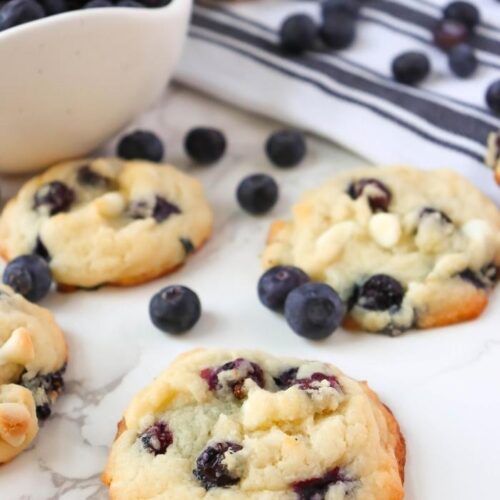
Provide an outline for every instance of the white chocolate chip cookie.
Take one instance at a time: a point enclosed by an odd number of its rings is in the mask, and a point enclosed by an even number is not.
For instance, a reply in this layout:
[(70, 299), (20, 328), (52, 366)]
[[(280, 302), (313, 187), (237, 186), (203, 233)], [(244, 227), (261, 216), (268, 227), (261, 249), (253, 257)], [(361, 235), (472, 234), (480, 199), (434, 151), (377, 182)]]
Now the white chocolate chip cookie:
[(23, 254), (36, 253), (48, 260), (55, 279), (62, 288), (81, 287), (92, 288), (103, 284), (132, 285), (152, 279), (173, 270), (184, 262), (189, 254), (201, 246), (210, 235), (212, 226), (212, 213), (199, 182), (171, 166), (138, 161), (125, 162), (117, 159), (100, 159), (66, 163), (52, 168), (25, 184), (15, 198), (8, 203), (0, 220), (0, 253), (9, 260)]
[(292, 359), (281, 359), (256, 351), (197, 350), (181, 356), (149, 386), (136, 396), (120, 422), (103, 480), (110, 488), (110, 495), (113, 500), (159, 499), (192, 500), (196, 499), (259, 500), (399, 500), (403, 498), (405, 443), (395, 418), (366, 384), (355, 381), (330, 364)]
[(22, 296), (15, 294), (10, 288), (0, 285), (0, 464), (7, 462), (16, 456), (30, 444), (38, 432), (38, 421), (47, 418), (51, 411), (51, 406), (63, 388), (62, 375), (64, 371), (67, 357), (67, 350), (62, 332), (56, 324), (50, 312), (26, 300)]
[(426, 328), (450, 324), (476, 318), (488, 303), (488, 292), (495, 284), (500, 263), (500, 213), (495, 205), (466, 180), (454, 172), (445, 170), (427, 172), (404, 167), (358, 169), (343, 172), (319, 188), (308, 192), (293, 209), (291, 221), (277, 221), (272, 225), (263, 258), (264, 268), (280, 265), (293, 265), (302, 269), (314, 280), (329, 283), (350, 307), (345, 326), (371, 331), (397, 334), (412, 327)]

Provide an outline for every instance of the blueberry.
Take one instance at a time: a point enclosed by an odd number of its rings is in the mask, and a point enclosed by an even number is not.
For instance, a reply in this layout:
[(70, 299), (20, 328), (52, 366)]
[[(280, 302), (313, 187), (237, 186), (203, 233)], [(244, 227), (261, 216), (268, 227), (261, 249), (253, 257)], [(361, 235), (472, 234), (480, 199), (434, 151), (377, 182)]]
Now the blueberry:
[(319, 283), (306, 283), (293, 290), (288, 296), (285, 302), (285, 316), (289, 325), (298, 335), (315, 340), (323, 339), (329, 336), (338, 328), (342, 321), (345, 313), (345, 307), (336, 291), (328, 285)]
[(351, 183), (347, 189), (347, 193), (354, 201), (364, 194), (365, 190), (369, 190), (368, 197), (368, 201), (372, 211), (376, 212), (381, 211), (385, 212), (387, 211), (392, 200), (392, 194), (388, 187), (385, 184), (378, 180), (373, 178), (363, 178)]
[(156, 456), (165, 454), (168, 448), (173, 442), (173, 436), (166, 423), (162, 421), (158, 421), (146, 429), (139, 437), (144, 448), (150, 453)]
[(479, 270), (473, 270), (468, 268), (458, 274), (459, 277), (475, 286), (477, 288), (482, 289), (491, 288), (495, 284), (498, 279), (498, 270), (495, 264), (490, 264), (485, 266)]
[(186, 255), (188, 255), (194, 252), (195, 250), (195, 248), (191, 240), (187, 238), (180, 238), (179, 240), (181, 244)]
[(56, 215), (61, 212), (65, 212), (69, 210), (75, 199), (75, 192), (65, 184), (59, 181), (53, 181), (37, 189), (39, 190), (35, 193), (34, 202), (34, 208), (38, 209), (42, 208), (47, 209), (50, 216)]
[(486, 102), (490, 109), (496, 113), (500, 115), (500, 80), (498, 80), (489, 85), (486, 94)]
[(38, 3), (42, 6), (45, 11), (47, 15), (53, 15), (61, 13), (69, 10), (69, 6), (65, 0), (38, 0)]
[(287, 168), (292, 167), (300, 163), (303, 159), (306, 153), (306, 143), (303, 134), (297, 131), (291, 130), (279, 130), (281, 131), (274, 132), (268, 139), (265, 146), (266, 153), (270, 161), (276, 166), (283, 168)]
[[(245, 384), (245, 380), (250, 379), (254, 381), (259, 387), (264, 387), (265, 382), (264, 373), (259, 365), (244, 358), (237, 358), (218, 367), (212, 368), (205, 368), (200, 372), (200, 376), (207, 382), (208, 386), (211, 391), (217, 391), (224, 390), (226, 387), (230, 389), (236, 399), (242, 399), (246, 397)], [(219, 376), (222, 372), (224, 376), (221, 382)]]
[(225, 455), (228, 453), (235, 453), (243, 449), (241, 445), (231, 442), (219, 442), (207, 447), (199, 456), (196, 461), (196, 466), (193, 472), (194, 477), (200, 482), (207, 491), (214, 487), (225, 487), (237, 484), (241, 479), (230, 473), (225, 463)]
[(40, 19), (45, 16), (44, 10), (40, 4), (34, 0), (11, 0), (1, 6), (0, 13), (0, 31), (22, 24)]
[(164, 145), (158, 136), (149, 131), (142, 130), (138, 130), (123, 137), (118, 144), (117, 152), (119, 157), (128, 160), (140, 159), (155, 162), (159, 162), (163, 159), (164, 153)]
[(48, 403), (44, 403), (36, 406), (36, 413), (38, 420), (43, 421), (48, 419), (51, 415), (52, 411), (51, 407)]
[(309, 281), (309, 277), (299, 268), (292, 266), (276, 266), (266, 271), (261, 277), (258, 283), (258, 295), (262, 304), (272, 310), (277, 311), (283, 310), (286, 298), (291, 291), (301, 285)]
[(299, 386), (303, 390), (315, 390), (324, 385), (321, 382), (327, 381), (330, 387), (334, 388), (339, 391), (342, 390), (338, 379), (333, 375), (329, 375), (319, 372), (315, 372), (306, 378), (297, 378), (298, 368), (291, 368), (280, 374), (278, 377), (274, 378), (275, 383), (281, 390), (285, 390), (295, 385)]
[(314, 47), (317, 37), (318, 29), (313, 19), (309, 16), (305, 14), (295, 14), (285, 19), (280, 30), (280, 36), (281, 46), (284, 51), (291, 54), (300, 54), (305, 51), (312, 49)]
[(424, 53), (416, 51), (409, 51), (401, 54), (394, 59), (392, 65), (392, 72), (395, 79), (398, 82), (410, 85), (414, 85), (424, 80), (430, 72), (431, 67), (429, 59)]
[(52, 275), (49, 267), (46, 261), (42, 258), (36, 255), (24, 255), (16, 258), (9, 262), (6, 267), (3, 274), (3, 282), (11, 287), (15, 292), (20, 294), (30, 301), (37, 302), (47, 295), (52, 282)]
[(116, 7), (139, 8), (143, 8), (145, 6), (144, 5), (134, 0), (120, 0), (120, 1), (116, 3)]
[(83, 8), (85, 9), (94, 8), (105, 8), (112, 7), (113, 5), (111, 1), (107, 0), (90, 0), (89, 2), (85, 4)]
[(356, 35), (356, 26), (354, 18), (352, 16), (344, 14), (345, 15), (339, 15), (327, 17), (320, 29), (320, 37), (326, 46), (332, 49), (338, 50), (347, 48), (353, 43)]
[(109, 178), (105, 177), (92, 169), (89, 165), (84, 165), (78, 169), (77, 174), (77, 180), (81, 185), (93, 187), (106, 188), (110, 186), (111, 182)]
[(405, 294), (403, 287), (399, 282), (390, 276), (383, 274), (379, 274), (371, 277), (360, 287), (357, 305), (365, 309), (376, 311), (396, 310), (400, 308)]
[(150, 302), (149, 309), (150, 316), (154, 325), (161, 330), (173, 334), (180, 334), (185, 332), (192, 328), (197, 322), (201, 315), (201, 304), (199, 299), (195, 292), (185, 286), (177, 285), (173, 285), (165, 288), (153, 296)]
[(323, 476), (304, 480), (293, 483), (293, 489), (297, 496), (297, 500), (325, 500), (330, 486), (334, 485), (340, 482), (350, 483), (353, 480), (348, 479), (340, 468), (337, 467), (325, 473)]
[(457, 45), (464, 43), (469, 37), (470, 33), (467, 27), (462, 23), (457, 21), (444, 19), (444, 20), (439, 22), (435, 28), (433, 33), (434, 39), (434, 43), (443, 50), (448, 50)]
[(476, 6), (468, 2), (462, 1), (454, 1), (446, 6), (443, 13), (444, 18), (460, 22), (466, 26), (469, 30), (473, 30), (480, 21), (480, 13)]
[(211, 164), (219, 160), (223, 155), (226, 149), (226, 140), (224, 134), (219, 130), (214, 128), (198, 127), (189, 131), (185, 139), (184, 147), (187, 153), (193, 160), (200, 164)]
[(357, 0), (324, 0), (321, 5), (322, 15), (324, 19), (330, 17), (340, 15), (348, 15), (354, 18), (358, 17), (360, 9), (360, 2)]
[(472, 75), (477, 70), (478, 62), (474, 49), (469, 45), (463, 43), (452, 48), (449, 53), (449, 65), (454, 74), (462, 78), (466, 78)]
[(174, 204), (169, 202), (162, 197), (156, 195), (156, 201), (153, 210), (153, 214), (152, 214), (154, 218), (159, 224), (168, 218), (173, 214), (180, 214), (181, 212), (178, 206)]
[(51, 261), (51, 257), (48, 251), (48, 250), (43, 242), (40, 237), (37, 237), (36, 241), (35, 246), (33, 249), (32, 253), (40, 257), (47, 262)]
[(237, 198), (239, 203), (243, 209), (252, 214), (257, 215), (263, 214), (267, 212), (276, 204), (278, 197), (278, 186), (271, 176), (263, 174), (255, 174), (247, 177), (242, 180), (237, 189)]

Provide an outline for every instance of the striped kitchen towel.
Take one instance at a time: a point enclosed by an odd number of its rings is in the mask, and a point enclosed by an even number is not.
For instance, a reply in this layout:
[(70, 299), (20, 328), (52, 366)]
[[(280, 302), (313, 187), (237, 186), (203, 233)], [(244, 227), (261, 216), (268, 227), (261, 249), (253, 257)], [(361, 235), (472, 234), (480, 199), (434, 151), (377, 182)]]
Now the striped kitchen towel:
[[(486, 87), (500, 76), (500, 2), (493, 0), (472, 0), (481, 10), (483, 20), (471, 42), (477, 51), (481, 67), (471, 79), (462, 80), (451, 74), (445, 54), (432, 45), (432, 30), (448, 0), (368, 0), (363, 4), (356, 42), (347, 50), (335, 52), (310, 52), (303, 56), (293, 57), (284, 55), (277, 44), (279, 28), (284, 18), (293, 13), (308, 13), (320, 20), (318, 1), (258, 0), (232, 3), (199, 3), (195, 6), (188, 44), (177, 74), (180, 81), (236, 105), (326, 137), (358, 153), (374, 163), (405, 163), (424, 168), (454, 167), (475, 181), (484, 190), (493, 192), (492, 173), (483, 167), (488, 133), (500, 128), (500, 119), (487, 110), (484, 99)], [(418, 87), (406, 86), (391, 80), (390, 68), (393, 57), (406, 50), (423, 50), (430, 56), (433, 69), (430, 77)]]

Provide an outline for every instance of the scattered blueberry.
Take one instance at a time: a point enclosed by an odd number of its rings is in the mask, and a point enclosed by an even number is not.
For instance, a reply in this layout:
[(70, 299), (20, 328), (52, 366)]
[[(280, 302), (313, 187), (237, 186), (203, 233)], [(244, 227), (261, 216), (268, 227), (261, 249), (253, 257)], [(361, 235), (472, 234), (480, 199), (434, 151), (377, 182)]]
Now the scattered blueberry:
[(470, 33), (467, 27), (462, 23), (457, 21), (445, 19), (439, 22), (434, 30), (434, 43), (443, 50), (448, 50), (457, 45), (464, 43), (469, 37)]
[(381, 211), (385, 212), (387, 211), (392, 199), (392, 194), (388, 187), (379, 180), (372, 178), (363, 178), (351, 183), (347, 189), (347, 193), (354, 201), (364, 194), (365, 188), (373, 191), (368, 194), (368, 201), (372, 211), (376, 212)]
[(342, 321), (345, 313), (345, 306), (335, 290), (326, 284), (316, 283), (306, 283), (293, 290), (288, 296), (285, 302), (285, 316), (289, 325), (298, 335), (315, 340), (323, 339), (329, 336), (338, 328)]
[(237, 189), (237, 198), (239, 203), (243, 209), (252, 214), (257, 215), (263, 214), (267, 212), (276, 204), (278, 197), (278, 186), (274, 179), (268, 175), (264, 174), (253, 174), (243, 179)]
[(342, 15), (338, 15), (326, 17), (325, 20), (320, 29), (320, 36), (325, 45), (331, 49), (340, 50), (349, 47), (354, 41), (356, 34), (356, 26), (355, 19), (350, 15), (344, 14)]
[(281, 131), (274, 132), (268, 139), (265, 146), (266, 153), (270, 161), (275, 165), (282, 168), (287, 168), (292, 167), (300, 163), (303, 159), (306, 153), (306, 143), (303, 134), (297, 131), (291, 130), (279, 130)]
[(52, 282), (52, 275), (49, 267), (46, 261), (37, 255), (24, 255), (16, 258), (9, 262), (6, 267), (3, 274), (3, 282), (11, 287), (15, 292), (20, 294), (32, 302), (37, 302), (47, 295)]
[(45, 14), (44, 10), (40, 4), (34, 0), (11, 0), (4, 4), (3, 4), (0, 10), (0, 31), (32, 21), (43, 18)]
[(187, 153), (193, 160), (200, 164), (211, 164), (219, 160), (223, 155), (226, 149), (226, 140), (224, 135), (219, 129), (204, 127), (198, 127), (189, 131), (185, 139), (184, 147)]
[(70, 7), (66, 1), (67, 0), (38, 0), (38, 2), (43, 8), (47, 16), (61, 13), (67, 11)]
[(291, 291), (301, 285), (309, 281), (309, 277), (299, 268), (292, 266), (276, 266), (266, 271), (261, 277), (258, 283), (258, 296), (263, 305), (274, 311), (279, 311), (283, 310), (286, 298)]
[(469, 30), (473, 30), (480, 21), (480, 13), (476, 6), (471, 3), (463, 1), (454, 1), (446, 6), (443, 13), (445, 19), (449, 19), (460, 22), (466, 26)]
[(498, 80), (489, 85), (486, 94), (486, 100), (487, 104), (491, 110), (500, 115), (500, 80)]
[(391, 309), (399, 309), (402, 303), (405, 293), (401, 284), (396, 280), (390, 276), (383, 274), (379, 274), (371, 277), (360, 287), (357, 305), (368, 310), (379, 311), (383, 311)]
[(152, 132), (143, 130), (138, 130), (123, 137), (118, 145), (117, 152), (119, 157), (128, 160), (133, 160), (140, 159), (155, 162), (159, 162), (163, 159), (164, 153), (164, 147), (162, 142), (158, 136)]
[(230, 473), (225, 463), (225, 455), (228, 453), (235, 453), (243, 449), (241, 445), (230, 442), (219, 442), (207, 447), (198, 457), (196, 463), (196, 467), (193, 471), (193, 475), (203, 486), (207, 491), (214, 487), (225, 487), (237, 484), (240, 479)]
[(35, 193), (34, 202), (34, 209), (46, 208), (51, 216), (55, 215), (61, 212), (65, 212), (69, 210), (75, 199), (75, 192), (65, 184), (59, 181), (53, 181), (37, 189), (39, 190)]
[(453, 224), (453, 222), (449, 216), (444, 212), (440, 210), (430, 207), (424, 207), (420, 212), (420, 218), (422, 219), (428, 216), (435, 215), (437, 214), (442, 221), (449, 224)]
[(173, 436), (166, 423), (162, 421), (158, 421), (145, 430), (139, 437), (144, 448), (149, 452), (156, 456), (165, 454), (168, 448), (173, 442)]
[[(200, 375), (207, 383), (210, 390), (213, 391), (224, 390), (227, 386), (231, 391), (236, 399), (243, 399), (247, 395), (244, 387), (246, 379), (251, 379), (260, 387), (264, 387), (265, 382), (263, 371), (259, 365), (244, 358), (237, 358), (218, 367), (212, 368), (206, 368), (201, 371)], [(223, 383), (219, 379), (219, 374), (224, 373)]]
[(354, 18), (358, 17), (360, 9), (360, 2), (357, 0), (324, 0), (321, 5), (322, 15), (324, 19), (334, 16), (341, 15), (348, 15)]
[(108, 0), (90, 0), (89, 2), (85, 4), (83, 8), (85, 9), (94, 8), (108, 8), (113, 6), (112, 2)]
[(77, 174), (77, 182), (85, 186), (97, 187), (101, 188), (105, 188), (109, 187), (110, 183), (110, 179), (102, 175), (95, 171), (88, 165), (84, 165), (78, 169)]
[(320, 477), (299, 481), (293, 483), (293, 489), (297, 496), (297, 500), (325, 500), (330, 486), (340, 482), (350, 482), (351, 480), (347, 479), (341, 469), (337, 467)]
[(409, 85), (416, 85), (425, 79), (430, 72), (431, 67), (430, 62), (426, 54), (416, 51), (409, 51), (401, 54), (395, 58), (392, 64), (392, 72), (396, 81)]
[(150, 302), (149, 309), (150, 316), (153, 323), (156, 327), (165, 332), (173, 334), (180, 334), (185, 332), (192, 328), (200, 318), (201, 312), (201, 304), (199, 299), (195, 292), (185, 286), (177, 285), (173, 285), (165, 288), (153, 296)]
[(454, 74), (462, 78), (466, 78), (472, 75), (477, 70), (478, 62), (474, 49), (469, 45), (465, 44), (461, 44), (450, 49), (449, 56), (449, 65)]
[(305, 14), (296, 14), (287, 18), (283, 23), (280, 30), (280, 36), (281, 46), (284, 51), (291, 54), (299, 54), (305, 51), (310, 50), (314, 47), (317, 37), (318, 29), (313, 19), (309, 16)]

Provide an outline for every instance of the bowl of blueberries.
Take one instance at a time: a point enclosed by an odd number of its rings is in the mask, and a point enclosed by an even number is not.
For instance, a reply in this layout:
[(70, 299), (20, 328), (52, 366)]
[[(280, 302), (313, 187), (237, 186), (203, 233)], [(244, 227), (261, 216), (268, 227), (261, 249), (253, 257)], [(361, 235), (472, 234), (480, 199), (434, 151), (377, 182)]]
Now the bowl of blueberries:
[(172, 74), (185, 40), (193, 0), (12, 0), (0, 1), (0, 61), (4, 69), (0, 83), (0, 173), (18, 173), (36, 170), (58, 161), (85, 155), (113, 136), (160, 95)]

